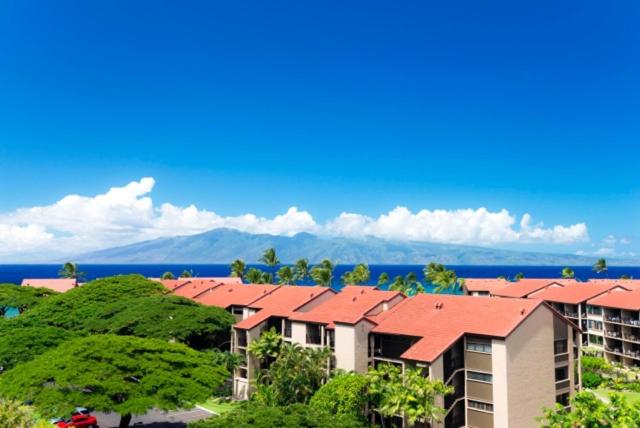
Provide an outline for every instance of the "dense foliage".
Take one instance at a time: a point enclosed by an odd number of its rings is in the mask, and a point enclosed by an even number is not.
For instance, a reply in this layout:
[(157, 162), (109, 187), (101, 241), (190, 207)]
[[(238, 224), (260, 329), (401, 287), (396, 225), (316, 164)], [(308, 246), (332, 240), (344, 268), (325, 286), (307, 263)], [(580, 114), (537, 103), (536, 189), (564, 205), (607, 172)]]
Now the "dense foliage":
[(189, 428), (276, 428), (363, 428), (364, 426), (359, 420), (349, 415), (337, 415), (306, 405), (298, 404), (282, 407), (268, 407), (249, 403), (235, 411), (220, 416), (189, 424)]
[(0, 317), (4, 317), (9, 308), (17, 308), (21, 314), (22, 313), (29, 309), (34, 307), (45, 298), (57, 294), (56, 292), (45, 288), (26, 286), (18, 286), (14, 284), (0, 284)]
[(0, 399), (0, 428), (50, 428), (52, 427), (51, 423), (42, 419), (35, 413), (34, 409), (30, 407), (15, 401)]
[(639, 426), (640, 416), (640, 404), (631, 405), (622, 395), (612, 393), (609, 397), (609, 403), (604, 402), (593, 394), (589, 392), (580, 392), (574, 396), (571, 402), (571, 409), (569, 410), (558, 404), (553, 409), (544, 409), (544, 415), (539, 421), (542, 428), (575, 428), (579, 427), (590, 428), (631, 428)]
[(339, 373), (322, 386), (313, 396), (310, 401), (310, 405), (315, 408), (339, 415), (351, 415), (360, 418), (364, 416), (367, 399), (367, 392), (368, 380), (366, 376), (358, 373)]
[(57, 327), (44, 326), (36, 327), (14, 327), (18, 322), (8, 321), (0, 325), (0, 365), (4, 370), (8, 370), (18, 364), (28, 361), (41, 354), (57, 347), (67, 340), (77, 337), (74, 333)]
[(122, 415), (125, 422), (133, 414), (141, 414), (153, 408), (167, 410), (191, 406), (208, 399), (225, 380), (229, 373), (222, 367), (213, 363), (211, 357), (180, 344), (173, 344), (158, 340), (110, 335), (97, 335), (73, 340), (7, 372), (0, 377), (0, 395), (6, 398), (20, 400), (30, 400), (47, 416), (66, 414), (79, 404), (101, 411), (114, 411)]

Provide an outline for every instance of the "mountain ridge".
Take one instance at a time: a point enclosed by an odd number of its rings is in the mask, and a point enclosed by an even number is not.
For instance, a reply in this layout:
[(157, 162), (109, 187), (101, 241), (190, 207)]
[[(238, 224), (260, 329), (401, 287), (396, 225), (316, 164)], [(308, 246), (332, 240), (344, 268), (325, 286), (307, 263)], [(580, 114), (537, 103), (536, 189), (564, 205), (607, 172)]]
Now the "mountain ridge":
[[(85, 263), (227, 263), (239, 257), (249, 263), (257, 262), (265, 248), (276, 247), (281, 263), (290, 263), (300, 258), (308, 258), (312, 263), (327, 258), (343, 264), (361, 263), (376, 264), (423, 264), (433, 261), (446, 264), (469, 265), (588, 265), (595, 261), (597, 257), (536, 252), (525, 252), (474, 246), (420, 242), (397, 242), (370, 237), (356, 238), (324, 237), (306, 233), (300, 233), (290, 237), (265, 234), (252, 234), (230, 229), (215, 229), (195, 235), (166, 237), (100, 250), (78, 255), (74, 260)], [(637, 264), (630, 261), (623, 262)]]

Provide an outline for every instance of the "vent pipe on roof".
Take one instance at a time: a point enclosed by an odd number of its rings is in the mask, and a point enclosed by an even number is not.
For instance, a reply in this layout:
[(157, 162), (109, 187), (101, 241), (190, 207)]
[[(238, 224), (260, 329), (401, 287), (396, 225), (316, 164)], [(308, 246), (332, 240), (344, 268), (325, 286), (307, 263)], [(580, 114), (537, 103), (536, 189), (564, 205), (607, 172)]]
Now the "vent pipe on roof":
[(520, 312), (521, 315), (525, 315), (526, 311), (523, 307)]
[(440, 310), (443, 308), (443, 303), (441, 302), (436, 302), (435, 305), (435, 309)]
[(352, 299), (353, 303), (354, 302), (358, 299), (357, 298), (355, 295)]

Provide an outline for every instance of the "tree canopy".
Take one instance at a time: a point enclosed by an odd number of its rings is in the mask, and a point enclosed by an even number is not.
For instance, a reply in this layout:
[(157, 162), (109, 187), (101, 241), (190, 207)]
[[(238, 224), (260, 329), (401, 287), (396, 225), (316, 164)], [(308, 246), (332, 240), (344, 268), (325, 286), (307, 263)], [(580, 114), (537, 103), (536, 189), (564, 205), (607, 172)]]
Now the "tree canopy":
[(0, 428), (53, 428), (51, 423), (40, 418), (32, 407), (23, 404), (15, 401), (0, 399)]
[(0, 377), (0, 395), (6, 398), (32, 402), (47, 416), (66, 414), (79, 405), (107, 412), (116, 412), (122, 416), (121, 427), (128, 427), (131, 414), (142, 414), (153, 408), (168, 410), (191, 406), (208, 398), (223, 384), (229, 373), (221, 366), (215, 365), (209, 355), (194, 350), (184, 345), (168, 343), (160, 340), (110, 335), (98, 335), (73, 340), (7, 372)]
[(564, 267), (562, 270), (561, 274), (562, 278), (567, 279), (571, 279), (575, 278), (575, 274), (574, 270), (569, 267)]
[(610, 394), (608, 399), (609, 403), (605, 403), (591, 392), (578, 392), (571, 401), (571, 409), (568, 410), (558, 403), (554, 408), (544, 409), (544, 416), (539, 419), (541, 428), (571, 428), (575, 427), (594, 428), (626, 428), (637, 427), (640, 420), (640, 404), (630, 404), (621, 394)]
[(5, 323), (0, 324), (0, 365), (6, 370), (10, 369), (18, 364), (28, 361), (45, 352), (55, 348), (67, 340), (78, 337), (74, 333), (61, 328), (48, 326), (26, 327), (15, 326), (19, 323), (12, 320)]
[(352, 271), (345, 272), (341, 277), (343, 284), (347, 285), (349, 284), (353, 284), (355, 285), (364, 283), (369, 281), (371, 274), (368, 265), (364, 264), (357, 264)]
[(59, 271), (59, 277), (80, 280), (86, 276), (85, 272), (81, 272), (77, 263), (69, 262), (65, 262)]
[(314, 394), (310, 401), (310, 406), (338, 415), (351, 415), (360, 418), (364, 418), (365, 408), (367, 401), (367, 392), (368, 380), (366, 376), (361, 374), (350, 372), (352, 373), (340, 373), (333, 377)]
[(247, 403), (233, 412), (201, 421), (189, 423), (189, 428), (272, 428), (276, 427), (281, 428), (364, 428), (365, 425), (351, 415), (337, 415), (306, 405), (298, 404), (282, 407), (272, 407), (262, 406), (252, 403)]
[(13, 284), (0, 284), (0, 317), (4, 316), (9, 308), (17, 308), (21, 313), (35, 306), (43, 300), (44, 298), (58, 294), (58, 293), (52, 290), (45, 288), (26, 286), (20, 286)]

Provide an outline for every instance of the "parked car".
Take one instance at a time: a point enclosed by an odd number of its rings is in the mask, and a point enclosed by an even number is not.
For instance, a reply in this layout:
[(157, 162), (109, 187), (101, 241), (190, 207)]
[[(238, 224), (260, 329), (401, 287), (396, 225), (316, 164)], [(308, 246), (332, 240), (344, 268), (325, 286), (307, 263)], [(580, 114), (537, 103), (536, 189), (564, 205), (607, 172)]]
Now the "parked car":
[(55, 425), (59, 428), (99, 428), (96, 416), (91, 415), (91, 413), (87, 408), (77, 407), (69, 419), (60, 418), (52, 419), (51, 423)]

